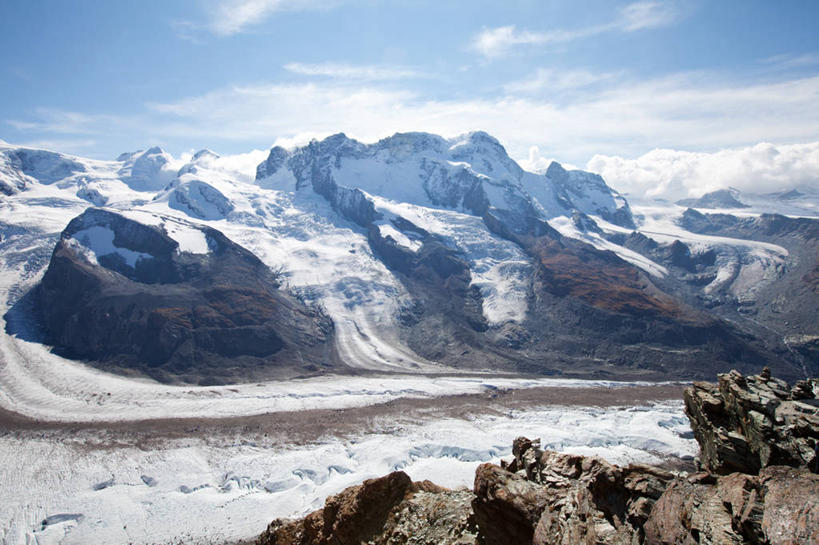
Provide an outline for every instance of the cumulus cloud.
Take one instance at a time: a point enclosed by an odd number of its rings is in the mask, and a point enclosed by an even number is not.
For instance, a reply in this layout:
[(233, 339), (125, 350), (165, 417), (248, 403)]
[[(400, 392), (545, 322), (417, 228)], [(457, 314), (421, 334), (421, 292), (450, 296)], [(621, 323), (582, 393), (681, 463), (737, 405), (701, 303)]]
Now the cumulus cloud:
[(671, 24), (678, 18), (679, 12), (675, 5), (669, 2), (651, 1), (638, 1), (630, 4), (621, 9), (614, 21), (575, 29), (558, 29), (539, 31), (520, 29), (513, 25), (484, 29), (472, 38), (471, 47), (486, 58), (495, 58), (503, 55), (518, 46), (544, 45), (569, 42), (609, 32), (628, 32), (665, 26)]
[(545, 173), (552, 162), (556, 162), (560, 163), (562, 167), (568, 170), (574, 170), (579, 168), (572, 164), (555, 158), (543, 156), (538, 146), (531, 146), (526, 157), (518, 159), (517, 161), (524, 170), (537, 173)]
[(708, 192), (731, 187), (747, 192), (758, 193), (772, 192), (796, 188), (819, 192), (819, 141), (805, 144), (777, 145), (762, 143), (746, 147), (722, 150), (714, 153), (701, 153), (664, 149), (656, 149), (635, 159), (627, 159), (617, 156), (595, 155), (587, 164), (588, 169), (601, 174), (612, 187), (636, 196), (662, 197), (674, 200), (685, 197), (698, 197)]

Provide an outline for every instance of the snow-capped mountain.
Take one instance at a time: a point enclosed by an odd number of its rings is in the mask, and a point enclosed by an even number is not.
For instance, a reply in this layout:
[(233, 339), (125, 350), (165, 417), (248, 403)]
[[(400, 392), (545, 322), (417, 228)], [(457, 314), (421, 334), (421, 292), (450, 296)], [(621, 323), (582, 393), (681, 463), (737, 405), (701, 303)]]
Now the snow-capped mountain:
[[(785, 377), (817, 367), (817, 220), (759, 214), (766, 202), (761, 196), (740, 217), (704, 213), (665, 203), (629, 203), (596, 174), (550, 165), (543, 175), (523, 170), (493, 137), (477, 131), (451, 140), (425, 133), (398, 134), (368, 145), (339, 134), (290, 150), (274, 147), (261, 163), (249, 164), (205, 150), (182, 162), (158, 148), (122, 155), (115, 161), (100, 161), (5, 145), (0, 148), (0, 265), (7, 302), (6, 330), (13, 338), (52, 344), (57, 352), (123, 371), (152, 367), (151, 375), (170, 380), (242, 380), (242, 371), (212, 374), (225, 361), (214, 343), (214, 328), (261, 327), (284, 300), (291, 316), (326, 316), (332, 326), (291, 324), (296, 330), (326, 333), (285, 335), (286, 321), (276, 321), (277, 349), (253, 356), (254, 376), (288, 376), (354, 370), (441, 373), (503, 371), (544, 374), (653, 377), (710, 375), (715, 368), (773, 366)], [(174, 319), (151, 323), (160, 338), (187, 339), (187, 347), (164, 360), (128, 359), (115, 354), (141, 353), (140, 334), (131, 332), (129, 349), (113, 324), (142, 323), (123, 314), (135, 309), (99, 294), (127, 293), (137, 301), (142, 316), (160, 315)], [(209, 259), (210, 241), (221, 238), (258, 259), (277, 280), (262, 290), (280, 299), (265, 311), (227, 262)], [(154, 266), (160, 253), (169, 270), (185, 272), (191, 295), (170, 303), (161, 296), (169, 284), (166, 269)], [(85, 289), (63, 267), (70, 252), (70, 262), (106, 285)], [(88, 316), (102, 316), (92, 337), (82, 338), (62, 325), (86, 322)], [(771, 206), (808, 206), (812, 196), (786, 194), (768, 197)], [(58, 318), (48, 315), (53, 294), (63, 294), (83, 304), (63, 301)], [(108, 219), (78, 232), (76, 225), (90, 217)], [(333, 347), (330, 351), (315, 350), (318, 336)], [(242, 323), (254, 310), (268, 317)]]

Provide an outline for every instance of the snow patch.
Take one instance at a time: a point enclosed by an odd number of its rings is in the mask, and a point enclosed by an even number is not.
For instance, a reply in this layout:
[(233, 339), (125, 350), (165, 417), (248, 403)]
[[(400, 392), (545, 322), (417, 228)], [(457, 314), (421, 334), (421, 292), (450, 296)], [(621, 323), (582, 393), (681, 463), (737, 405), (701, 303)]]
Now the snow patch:
[(202, 230), (191, 225), (186, 224), (168, 219), (162, 225), (167, 235), (176, 241), (179, 245), (178, 251), (197, 254), (205, 254), (209, 253), (209, 249), (207, 237)]
[(421, 248), (422, 244), (420, 241), (412, 239), (389, 223), (381, 223), (377, 225), (381, 236), (385, 238), (389, 236), (399, 245), (409, 249), (415, 252)]
[(97, 259), (100, 257), (115, 254), (120, 256), (129, 267), (134, 268), (138, 260), (143, 259), (150, 259), (154, 258), (150, 254), (134, 251), (126, 248), (122, 248), (114, 245), (115, 234), (108, 226), (94, 226), (78, 231), (72, 235), (72, 239), (76, 241), (84, 247), (91, 251)]

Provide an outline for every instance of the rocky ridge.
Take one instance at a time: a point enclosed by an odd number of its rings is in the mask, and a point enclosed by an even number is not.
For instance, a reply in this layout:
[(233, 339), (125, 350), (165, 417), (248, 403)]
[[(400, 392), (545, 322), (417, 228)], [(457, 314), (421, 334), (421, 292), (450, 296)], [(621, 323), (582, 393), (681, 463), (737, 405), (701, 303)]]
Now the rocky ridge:
[(473, 491), (443, 489), (428, 482), (414, 483), (401, 471), (350, 488), (328, 499), (324, 508), (300, 520), (275, 520), (258, 540), (257, 545), (363, 544), (462, 544), (497, 545), (514, 544), (560, 545), (601, 544), (633, 545), (646, 544), (819, 544), (819, 398), (819, 380), (799, 381), (791, 387), (764, 371), (761, 375), (745, 377), (735, 371), (719, 376), (719, 385), (697, 383), (685, 389), (686, 410), (701, 451), (697, 472), (690, 473), (639, 464), (617, 467), (603, 459), (541, 450), (539, 441), (520, 437), (513, 442), (513, 459), (500, 465), (482, 464), (476, 471)]
[[(42, 280), (6, 317), (12, 329), (25, 306), (30, 304), (39, 319), (40, 331), (20, 331), (54, 346), (58, 353), (92, 362), (105, 369), (126, 373), (137, 369), (154, 378), (169, 380), (179, 377), (203, 383), (229, 382), (267, 375), (287, 377), (305, 373), (304, 363), (316, 367), (333, 365), (333, 322), (318, 309), (308, 306), (281, 289), (277, 275), (251, 253), (228, 239), (218, 230), (179, 223), (150, 226), (106, 210), (90, 208), (69, 223), (61, 235)], [(169, 235), (174, 229), (179, 241)]]

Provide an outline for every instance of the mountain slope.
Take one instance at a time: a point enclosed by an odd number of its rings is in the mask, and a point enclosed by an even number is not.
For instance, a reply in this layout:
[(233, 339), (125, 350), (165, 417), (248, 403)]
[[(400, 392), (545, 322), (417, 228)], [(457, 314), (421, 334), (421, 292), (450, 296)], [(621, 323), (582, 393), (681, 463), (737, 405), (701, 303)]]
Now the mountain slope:
[[(216, 230), (240, 251), (256, 257), (281, 284), (263, 289), (303, 304), (302, 314), (321, 307), (332, 322), (332, 336), (321, 318), (313, 324), (326, 334), (314, 356), (264, 363), (264, 357), (250, 355), (244, 372), (214, 373), (214, 365), (200, 365), (194, 356), (169, 358), (154, 375), (167, 380), (238, 380), (241, 373), (287, 368), (286, 374), (365, 371), (443, 373), (496, 370), (542, 374), (617, 377), (698, 377), (732, 366), (750, 370), (767, 363), (784, 376), (798, 376), (817, 365), (817, 356), (803, 340), (819, 334), (809, 315), (819, 304), (808, 298), (804, 313), (780, 302), (782, 278), (792, 290), (808, 284), (816, 265), (815, 243), (788, 230), (763, 227), (709, 231), (687, 223), (683, 208), (657, 203), (629, 203), (595, 174), (564, 169), (554, 162), (544, 174), (525, 172), (493, 137), (479, 131), (451, 139), (423, 133), (398, 134), (368, 145), (339, 134), (289, 151), (275, 146), (261, 162), (245, 163), (203, 149), (187, 162), (177, 161), (158, 148), (121, 156), (118, 161), (97, 161), (6, 146), (0, 149), (0, 179), (10, 190), (0, 214), (0, 262), (12, 305), (39, 280), (51, 255), (64, 259), (71, 230), (59, 236), (68, 223), (93, 205), (151, 230), (163, 225), (165, 237), (202, 248), (200, 233)], [(120, 256), (85, 265), (96, 278), (118, 274), (130, 282), (127, 267), (142, 262), (110, 240)], [(86, 339), (65, 354), (96, 358), (141, 370), (152, 369), (146, 355), (120, 359), (80, 346)], [(22, 304), (9, 314), (13, 333), (35, 328)], [(218, 284), (227, 267), (203, 266), (196, 285)], [(797, 329), (782, 331), (773, 308), (784, 308)], [(182, 251), (168, 261), (178, 268), (196, 254)], [(23, 170), (19, 155), (40, 157)], [(286, 320), (273, 329), (281, 336)], [(232, 284), (245, 280), (228, 275)], [(235, 306), (252, 304), (237, 298)], [(131, 352), (143, 354), (137, 342)], [(758, 229), (771, 231), (760, 239)]]
[(253, 255), (230, 241), (216, 230), (167, 221), (153, 227), (105, 210), (91, 208), (70, 222), (62, 234), (42, 280), (32, 297), (45, 330), (45, 340), (66, 357), (91, 360), (110, 368), (138, 370), (162, 380), (177, 377), (210, 382), (245, 380), (254, 377), (300, 375), (311, 367), (332, 366), (332, 321), (281, 291), (274, 274)]

